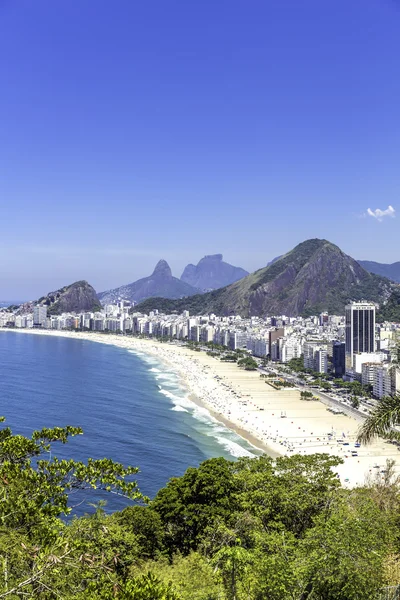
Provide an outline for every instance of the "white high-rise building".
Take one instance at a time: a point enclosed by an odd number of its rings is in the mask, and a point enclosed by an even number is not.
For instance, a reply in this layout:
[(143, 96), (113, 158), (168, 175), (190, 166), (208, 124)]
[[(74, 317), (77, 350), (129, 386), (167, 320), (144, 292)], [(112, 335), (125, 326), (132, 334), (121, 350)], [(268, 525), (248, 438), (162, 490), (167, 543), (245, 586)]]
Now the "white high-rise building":
[(47, 314), (47, 307), (45, 306), (35, 306), (33, 310), (33, 323), (34, 327), (44, 327), (46, 326)]

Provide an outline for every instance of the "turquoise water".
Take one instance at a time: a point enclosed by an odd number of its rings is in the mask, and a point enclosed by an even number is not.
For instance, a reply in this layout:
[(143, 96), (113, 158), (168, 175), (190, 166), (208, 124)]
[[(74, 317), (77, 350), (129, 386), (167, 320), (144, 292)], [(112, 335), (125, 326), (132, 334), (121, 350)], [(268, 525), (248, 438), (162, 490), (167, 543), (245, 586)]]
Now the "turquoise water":
[[(137, 478), (141, 491), (152, 497), (173, 476), (182, 475), (189, 466), (196, 466), (205, 459), (218, 456), (233, 459), (237, 457), (258, 455), (259, 451), (217, 421), (204, 409), (190, 401), (189, 394), (176, 374), (152, 357), (113, 346), (84, 340), (0, 331), (0, 414), (6, 416), (6, 423), (14, 432), (29, 435), (36, 428), (71, 425), (82, 427), (85, 435), (75, 437), (66, 445), (54, 445), (54, 451), (59, 457), (85, 460), (89, 457), (98, 458), (109, 457), (126, 465), (138, 466), (141, 471)], [(83, 497), (79, 494), (73, 504), (82, 503), (74, 510), (79, 514), (88, 509), (87, 503), (106, 498), (108, 511), (120, 509), (127, 505), (127, 501), (115, 495), (96, 492)]]

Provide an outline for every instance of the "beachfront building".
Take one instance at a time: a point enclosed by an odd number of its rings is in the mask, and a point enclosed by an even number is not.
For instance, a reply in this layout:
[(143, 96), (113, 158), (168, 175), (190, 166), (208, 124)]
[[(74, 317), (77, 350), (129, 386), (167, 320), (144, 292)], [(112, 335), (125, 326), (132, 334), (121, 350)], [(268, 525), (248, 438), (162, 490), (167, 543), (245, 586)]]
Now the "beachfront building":
[(362, 365), (361, 382), (363, 386), (374, 385), (375, 375), (376, 370), (377, 366), (376, 363), (367, 362), (363, 364)]
[(365, 352), (353, 354), (352, 373), (355, 375), (361, 376), (362, 372), (362, 367), (364, 363), (373, 363), (377, 364), (382, 363), (388, 358), (387, 354), (376, 352), (370, 353)]
[(334, 372), (335, 376), (340, 378), (344, 376), (346, 367), (345, 356), (345, 342), (334, 341), (332, 347), (332, 360)]
[(380, 399), (386, 396), (393, 396), (400, 393), (400, 371), (399, 366), (388, 363), (381, 365), (375, 365), (374, 373), (373, 392), (374, 396)]
[(353, 357), (355, 353), (374, 353), (375, 349), (375, 305), (367, 302), (355, 302), (345, 306), (345, 318), (346, 328), (345, 330), (346, 370), (351, 370), (353, 367)]
[(247, 339), (248, 337), (246, 333), (242, 331), (231, 331), (229, 337), (228, 347), (232, 350), (240, 349), (243, 348), (247, 348)]
[(321, 373), (328, 373), (328, 353), (326, 347), (320, 347), (315, 351), (314, 362), (314, 371)]
[(45, 306), (35, 306), (33, 310), (33, 326), (36, 327), (45, 327), (47, 323), (46, 324), (47, 316), (47, 307)]
[(300, 358), (303, 352), (303, 344), (300, 338), (292, 336), (287, 339), (283, 339), (280, 350), (281, 354), (281, 362), (286, 363), (295, 358)]
[(26, 328), (27, 326), (27, 316), (25, 315), (19, 315), (15, 317), (15, 327), (18, 328)]
[(322, 373), (326, 373), (328, 370), (328, 356), (327, 345), (318, 343), (310, 342), (304, 344), (304, 368), (313, 370), (314, 371)]

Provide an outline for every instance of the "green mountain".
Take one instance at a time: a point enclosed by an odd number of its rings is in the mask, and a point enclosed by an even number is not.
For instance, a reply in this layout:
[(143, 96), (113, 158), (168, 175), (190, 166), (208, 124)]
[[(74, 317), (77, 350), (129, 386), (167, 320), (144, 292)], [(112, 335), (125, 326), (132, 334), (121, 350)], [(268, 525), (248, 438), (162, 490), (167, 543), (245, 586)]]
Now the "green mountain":
[(381, 303), (387, 299), (391, 290), (391, 282), (385, 278), (368, 272), (356, 261), (327, 240), (311, 239), (300, 244), (271, 264), (226, 287), (204, 294), (172, 302), (157, 298), (139, 304), (136, 309), (142, 312), (157, 309), (168, 312), (187, 310), (197, 314), (213, 312), (220, 315), (238, 314), (243, 316), (284, 314), (288, 316), (317, 314), (322, 311), (326, 310), (334, 314), (343, 314), (345, 304), (351, 300), (368, 300)]
[(359, 264), (365, 269), (369, 272), (377, 274), (388, 278), (396, 282), (400, 283), (400, 262), (396, 262), (391, 264), (379, 263), (374, 261), (358, 260)]
[(377, 322), (382, 322), (387, 321), (400, 323), (400, 286), (396, 286), (393, 290), (386, 303), (380, 307), (376, 318)]

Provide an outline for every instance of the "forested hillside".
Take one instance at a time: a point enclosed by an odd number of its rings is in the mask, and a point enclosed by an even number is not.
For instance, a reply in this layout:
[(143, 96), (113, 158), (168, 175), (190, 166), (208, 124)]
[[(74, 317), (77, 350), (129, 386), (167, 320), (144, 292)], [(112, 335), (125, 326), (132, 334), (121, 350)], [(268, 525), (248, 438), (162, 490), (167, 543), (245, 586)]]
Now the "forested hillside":
[[(79, 429), (69, 427), (35, 432), (30, 440), (14, 434), (7, 428), (0, 430), (0, 513), (1, 521), (0, 552), (0, 598), (80, 599), (173, 600), (380, 600), (380, 590), (385, 586), (398, 584), (400, 580), (399, 516), (400, 498), (397, 484), (392, 480), (390, 467), (362, 488), (347, 490), (342, 488), (334, 471), (340, 460), (326, 455), (280, 457), (275, 463), (266, 456), (232, 462), (219, 458), (207, 460), (197, 468), (189, 468), (184, 476), (172, 479), (150, 503), (140, 493), (131, 478), (137, 471), (106, 459), (81, 463), (49, 459), (49, 450), (54, 442), (65, 443), (69, 436), (81, 433)], [(107, 515), (102, 507), (89, 506), (87, 516), (66, 521), (68, 495), (76, 489), (99, 487), (132, 498), (123, 512)]]
[(176, 311), (189, 310), (191, 314), (203, 314), (214, 313), (218, 315), (264, 316), (279, 315), (296, 316), (301, 315), (306, 316), (318, 314), (325, 310), (332, 314), (344, 314), (344, 307), (349, 301), (366, 300), (382, 303), (390, 296), (392, 284), (389, 280), (366, 271), (352, 258), (344, 253), (335, 245), (324, 239), (310, 239), (297, 245), (294, 249), (274, 261), (267, 266), (226, 287), (203, 294), (172, 301), (165, 298), (150, 298), (134, 307), (136, 311), (147, 312), (156, 309), (168, 313)]

